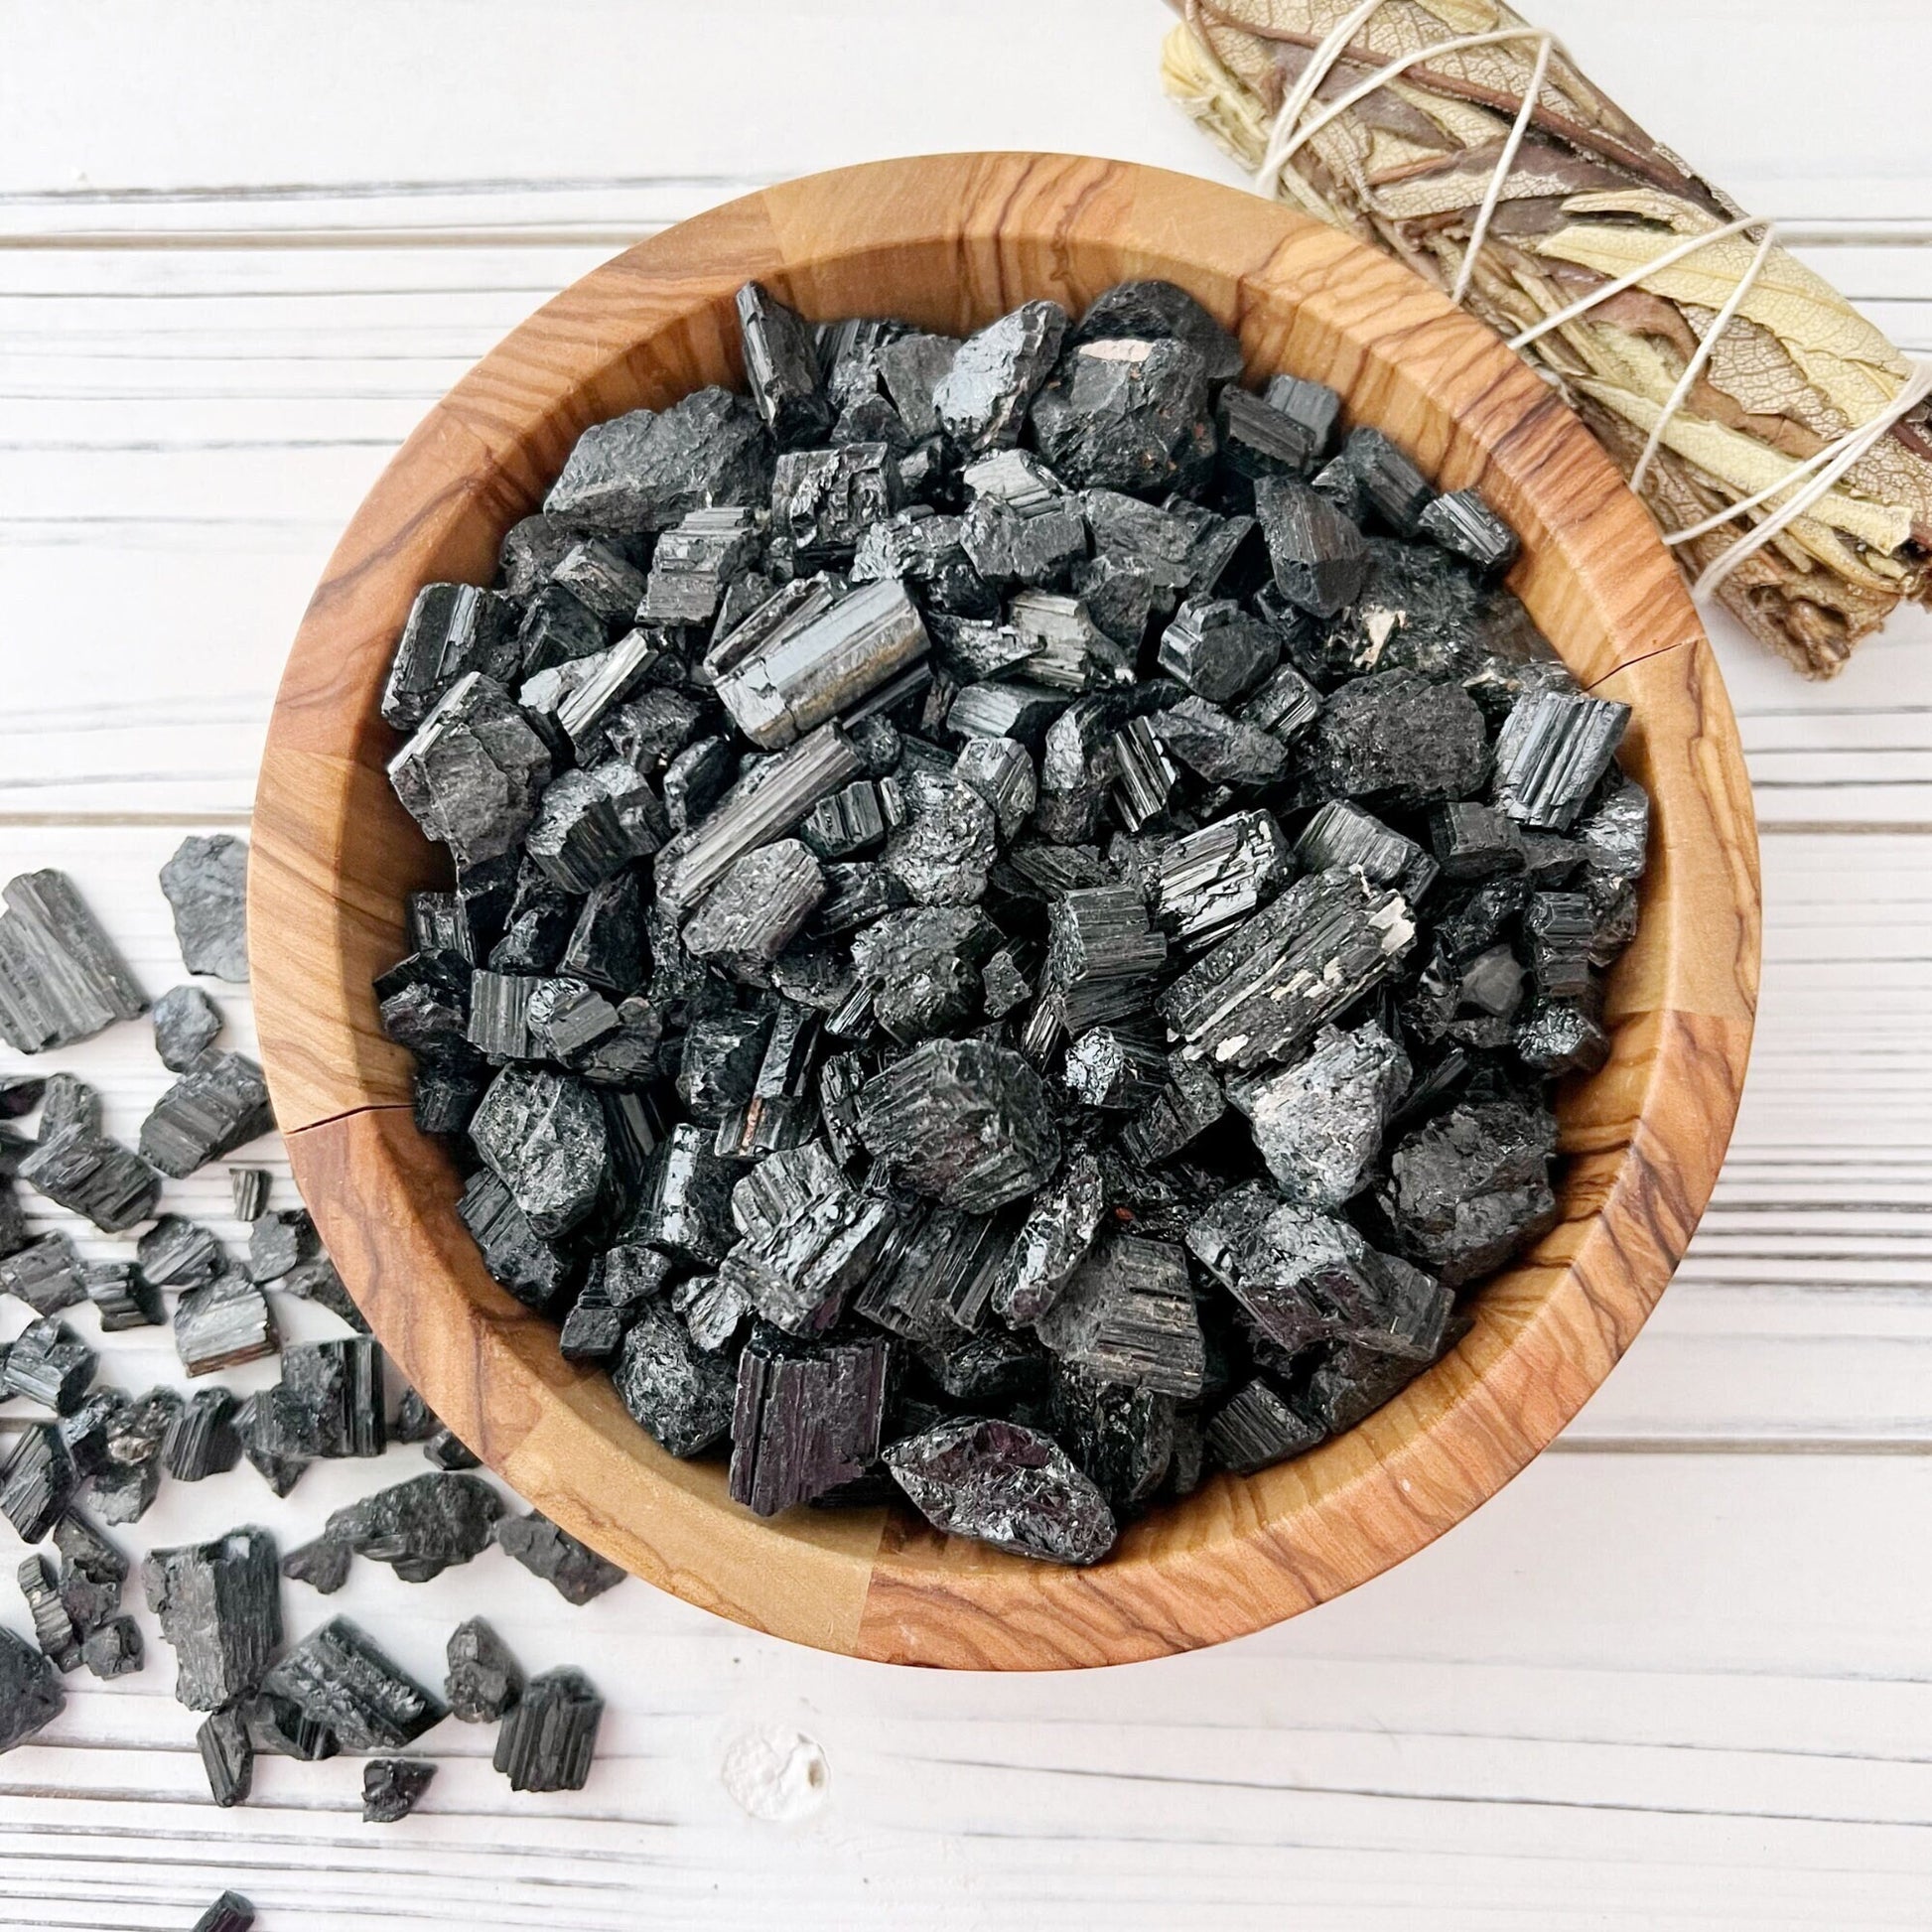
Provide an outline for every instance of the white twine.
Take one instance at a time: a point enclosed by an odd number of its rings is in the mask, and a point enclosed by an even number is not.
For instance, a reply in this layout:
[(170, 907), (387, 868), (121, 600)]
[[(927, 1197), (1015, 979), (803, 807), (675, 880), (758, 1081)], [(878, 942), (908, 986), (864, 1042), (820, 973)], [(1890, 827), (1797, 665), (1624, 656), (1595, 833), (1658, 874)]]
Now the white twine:
[[(1309, 140), (1389, 81), (1437, 56), (1485, 47), (1532, 42), (1536, 47), (1531, 76), (1473, 221), (1451, 293), (1454, 302), (1463, 303), (1482, 245), (1530, 126), (1553, 55), (1567, 52), (1553, 33), (1530, 26), (1447, 38), (1393, 59), (1304, 120), (1328, 75), (1385, 0), (1361, 0), (1316, 45), (1274, 119), (1254, 183), (1257, 193), (1278, 197), (1285, 166)], [(1684, 529), (1663, 533), (1665, 545), (1679, 547), (1782, 496), (1785, 500), (1714, 559), (1692, 584), (1693, 597), (1706, 600), (1733, 570), (1808, 511), (1932, 389), (1932, 363), (1915, 362), (1903, 387), (1874, 416), (1840, 435), (1776, 483)], [(1639, 489), (1704, 368), (1761, 275), (1779, 235), (1775, 223), (1747, 215), (1683, 239), (1639, 267), (1608, 281), (1507, 340), (1519, 351), (1672, 264), (1731, 236), (1760, 231), (1752, 259), (1709, 327), (1666, 400), (1630, 476), (1631, 488)], [(1214, 57), (1190, 5), (1187, 10), (1198, 42)]]

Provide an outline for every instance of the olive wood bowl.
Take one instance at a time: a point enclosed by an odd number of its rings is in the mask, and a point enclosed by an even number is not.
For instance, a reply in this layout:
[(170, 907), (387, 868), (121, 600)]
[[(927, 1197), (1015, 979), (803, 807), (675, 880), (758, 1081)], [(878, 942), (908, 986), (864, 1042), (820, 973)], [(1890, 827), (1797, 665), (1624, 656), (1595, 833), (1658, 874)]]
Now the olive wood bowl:
[[(1414, 1553), (1488, 1498), (1552, 1440), (1613, 1366), (1665, 1286), (1709, 1197), (1738, 1105), (1753, 1016), (1760, 929), (1754, 823), (1732, 714), (1683, 582), (1643, 510), (1574, 413), (1496, 339), (1404, 268), (1329, 229), (1243, 192), (1142, 167), (1070, 156), (996, 152), (894, 161), (818, 175), (745, 197), (645, 240), (560, 294), (480, 362), (411, 435), (346, 528), (301, 624), (271, 720), (255, 810), (248, 917), (262, 1054), (296, 1178), (349, 1289), (381, 1340), (442, 1419), (532, 1505), (638, 1577), (751, 1627), (864, 1659), (958, 1668), (1057, 1668), (1140, 1660), (1243, 1635), (1336, 1595)], [(1476, 484), (1523, 537), (1511, 585), (1582, 682), (1634, 708), (1622, 759), (1654, 801), (1640, 934), (1608, 979), (1609, 1062), (1563, 1092), (1560, 1224), (1478, 1294), (1467, 1337), (1386, 1408), (1308, 1454), (1248, 1478), (1222, 1474), (1126, 1528), (1107, 1562), (1082, 1571), (1037, 1564), (938, 1535), (905, 1510), (795, 1511), (761, 1522), (729, 1502), (720, 1464), (673, 1460), (626, 1415), (606, 1375), (561, 1360), (555, 1327), (494, 1285), (456, 1212), (459, 1176), (446, 1148), (412, 1126), (409, 1058), (380, 1033), (370, 980), (402, 955), (405, 894), (449, 875), (392, 795), (383, 770), (398, 742), (377, 713), (388, 658), (417, 587), (430, 580), (489, 581), (504, 530), (535, 507), (586, 425), (710, 384), (742, 381), (733, 292), (754, 277), (812, 318), (883, 312), (963, 334), (1029, 298), (1054, 297), (1075, 312), (1110, 283), (1145, 276), (1181, 283), (1241, 336), (1250, 380), (1283, 369), (1338, 387), (1349, 419), (1384, 428), (1446, 488)]]

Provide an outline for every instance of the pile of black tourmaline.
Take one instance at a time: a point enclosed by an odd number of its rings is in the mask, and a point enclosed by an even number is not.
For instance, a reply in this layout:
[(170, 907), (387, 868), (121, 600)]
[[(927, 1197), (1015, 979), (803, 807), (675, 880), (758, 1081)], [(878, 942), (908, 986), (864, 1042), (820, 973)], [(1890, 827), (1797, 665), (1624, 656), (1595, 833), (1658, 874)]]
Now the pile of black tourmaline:
[(750, 396), (712, 388), (587, 429), (538, 514), (508, 532), (497, 586), (428, 585), (407, 620), (382, 709), (406, 741), (389, 769), (403, 804), (455, 860), (456, 887), (411, 898), (412, 953), (377, 983), (384, 1026), (418, 1056), (417, 1119), (474, 1156), (461, 1209), (497, 1281), (560, 1319), (564, 1355), (607, 1364), (629, 1411), (674, 1455), (729, 1449), (732, 1494), (758, 1512), (905, 1495), (939, 1528), (1065, 1563), (1103, 1557), (1123, 1516), (1193, 1488), (1213, 1466), (1252, 1472), (1357, 1424), (1454, 1341), (1456, 1297), (1552, 1224), (1550, 1078), (1603, 1058), (1596, 974), (1632, 936), (1648, 804), (1612, 761), (1627, 710), (1584, 694), (1496, 581), (1516, 539), (1473, 491), (1438, 495), (1403, 451), (1367, 427), (1340, 436), (1335, 392), (1286, 375), (1245, 390), (1238, 344), (1181, 290), (1144, 282), (1106, 292), (1080, 320), (1033, 301), (962, 342), (865, 318), (811, 328), (755, 284), (739, 295)]

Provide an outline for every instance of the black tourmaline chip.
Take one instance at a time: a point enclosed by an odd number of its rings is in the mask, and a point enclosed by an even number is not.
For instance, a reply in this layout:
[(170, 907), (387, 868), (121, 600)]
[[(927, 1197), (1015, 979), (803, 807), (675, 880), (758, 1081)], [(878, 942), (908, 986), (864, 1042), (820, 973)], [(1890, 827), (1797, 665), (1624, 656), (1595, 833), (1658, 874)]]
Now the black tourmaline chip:
[(941, 427), (961, 448), (975, 454), (1017, 443), (1032, 399), (1056, 362), (1068, 324), (1066, 312), (1053, 302), (1034, 300), (964, 340), (933, 391), (933, 405)]
[(262, 1071), (253, 1060), (236, 1052), (206, 1059), (176, 1082), (155, 1105), (141, 1127), (140, 1153), (164, 1174), (178, 1179), (273, 1129), (274, 1119)]
[(1609, 766), (1629, 721), (1629, 706), (1573, 692), (1543, 690), (1528, 692), (1518, 700), (1498, 735), (1495, 751), (1494, 792), (1497, 804), (1514, 819), (1537, 831), (1568, 832)]
[(588, 1779), (597, 1732), (605, 1705), (581, 1671), (567, 1667), (546, 1672), (528, 1682), (517, 1702), (505, 1713), (498, 1731), (493, 1759), (494, 1768), (506, 1774), (512, 1789), (527, 1791), (581, 1790)]
[(95, 1352), (53, 1316), (44, 1316), (32, 1323), (13, 1340), (0, 1375), (0, 1394), (24, 1397), (64, 1416), (75, 1411), (93, 1380), (96, 1366)]
[(209, 1229), (177, 1215), (164, 1215), (139, 1237), (135, 1256), (143, 1277), (156, 1287), (184, 1289), (205, 1286), (222, 1272), (225, 1262), (220, 1245)]
[(754, 281), (741, 288), (737, 297), (748, 383), (765, 424), (781, 448), (812, 441), (829, 433), (834, 413), (824, 389), (810, 330), (797, 313), (776, 300)]
[(1399, 1248), (1454, 1288), (1490, 1272), (1553, 1224), (1557, 1211), (1548, 1169), (1556, 1150), (1556, 1123), (1549, 1111), (1500, 1100), (1461, 1105), (1403, 1138), (1389, 1154), (1390, 1177), (1376, 1196), (1394, 1231)]
[(429, 839), (447, 844), (460, 869), (515, 851), (535, 815), (538, 799), (552, 772), (550, 750), (503, 687), (476, 672), (466, 674), (442, 696), (388, 767), (390, 781), (402, 803)]
[(160, 1177), (143, 1158), (118, 1143), (83, 1125), (68, 1127), (39, 1143), (20, 1164), (19, 1176), (25, 1183), (56, 1203), (81, 1215), (105, 1232), (120, 1232), (151, 1216), (160, 1191)]
[(740, 1356), (732, 1431), (731, 1491), (733, 1498), (762, 1517), (813, 1499), (861, 1476), (877, 1457), (887, 1397), (890, 1345), (882, 1338), (800, 1344), (770, 1327), (759, 1326)]
[(1500, 574), (1511, 566), (1520, 548), (1516, 535), (1473, 489), (1465, 489), (1435, 497), (1418, 519), (1419, 533), (1475, 566), (1480, 572)]
[(143, 1561), (142, 1581), (148, 1606), (159, 1618), (162, 1636), (177, 1652), (176, 1700), (192, 1710), (214, 1711), (255, 1689), (282, 1638), (276, 1549), (267, 1531), (244, 1527), (210, 1543), (156, 1550)]
[(513, 1065), (505, 1068), (490, 1086), (470, 1128), (478, 1152), (505, 1184), (537, 1236), (554, 1237), (566, 1234), (589, 1214), (596, 1203), (604, 1175), (607, 1144), (604, 1112), (591, 1088), (570, 1076), (541, 1066)]
[(64, 874), (47, 870), (14, 878), (0, 894), (6, 908), (0, 915), (0, 1037), (19, 1052), (32, 1053), (88, 1038), (114, 1022), (137, 1018), (147, 1004), (131, 973)]
[(95, 1677), (105, 1680), (140, 1671), (144, 1661), (144, 1645), (138, 1626), (131, 1616), (122, 1615), (109, 1619), (87, 1634), (80, 1646), (81, 1660)]
[(1323, 1438), (1323, 1428), (1296, 1411), (1275, 1387), (1258, 1377), (1237, 1390), (1208, 1420), (1205, 1447), (1219, 1464), (1238, 1473), (1252, 1473), (1313, 1447)]
[(437, 1765), (427, 1760), (396, 1758), (374, 1758), (364, 1765), (362, 1779), (362, 1817), (365, 1823), (391, 1824), (410, 1814), (436, 1774)]
[(65, 1674), (80, 1667), (80, 1633), (64, 1603), (46, 1559), (32, 1552), (17, 1567), (16, 1580), (34, 1625), (36, 1639), (43, 1653)]
[(1204, 362), (1198, 351), (1174, 340), (1091, 340), (1069, 351), (1058, 370), (1033, 400), (1031, 418), (1034, 441), (1047, 464), (1070, 484), (1152, 494), (1194, 486), (1204, 475), (1216, 447)]
[(261, 1680), (264, 1693), (290, 1701), (309, 1722), (327, 1726), (348, 1751), (390, 1750), (408, 1744), (448, 1714), (440, 1699), (405, 1675), (352, 1623), (339, 1617), (310, 1634), (273, 1665)]
[(183, 961), (191, 973), (208, 974), (229, 982), (246, 982), (248, 975), (245, 915), (248, 847), (244, 841), (225, 834), (187, 837), (161, 871), (160, 884), (170, 902)]
[(241, 1707), (230, 1705), (210, 1713), (197, 1729), (196, 1742), (215, 1805), (226, 1809), (245, 1801), (251, 1789), (254, 1752)]
[(731, 1361), (700, 1349), (675, 1313), (658, 1304), (647, 1304), (627, 1333), (614, 1380), (627, 1411), (662, 1447), (674, 1455), (690, 1457), (726, 1438), (731, 1428), (736, 1377)]
[(1353, 679), (1330, 695), (1314, 728), (1309, 750), (1310, 765), (1319, 784), (1332, 795), (1414, 806), (1467, 796), (1481, 783), (1487, 760), (1486, 731), (1479, 707), (1459, 686), (1438, 683), (1411, 671), (1391, 670)]
[(190, 1376), (212, 1372), (271, 1355), (280, 1345), (275, 1322), (262, 1292), (238, 1273), (224, 1273), (209, 1283), (182, 1294), (174, 1311), (174, 1336), (178, 1354)]
[(1035, 1327), (1042, 1342), (1068, 1364), (1111, 1384), (1144, 1388), (1185, 1399), (1200, 1394), (1205, 1372), (1204, 1343), (1182, 1249), (1169, 1243), (1111, 1233), (1082, 1260)]
[(244, 1896), (231, 1890), (225, 1890), (196, 1921), (190, 1932), (249, 1932), (256, 1922), (255, 1908)]
[(1285, 1199), (1332, 1212), (1365, 1185), (1389, 1121), (1410, 1084), (1411, 1065), (1401, 1046), (1370, 1020), (1348, 1032), (1324, 1027), (1307, 1055), (1292, 1065), (1228, 1088), (1230, 1101), (1249, 1119), (1255, 1143)]
[(183, 985), (171, 989), (156, 1000), (152, 1013), (156, 1049), (165, 1066), (176, 1073), (189, 1071), (221, 1031), (221, 1018), (208, 997), (199, 986)]
[(493, 1486), (470, 1474), (427, 1473), (398, 1483), (330, 1514), (323, 1537), (352, 1552), (391, 1567), (401, 1582), (428, 1582), (449, 1567), (471, 1561), (488, 1545), (504, 1506)]
[(1106, 1206), (1105, 1178), (1093, 1155), (1081, 1152), (1069, 1158), (1052, 1183), (1035, 1196), (1007, 1254), (992, 1300), (1000, 1315), (1017, 1326), (1036, 1322), (1046, 1315), (1083, 1263), (1098, 1231)]
[(347, 1580), (354, 1553), (345, 1542), (326, 1533), (313, 1541), (289, 1551), (281, 1560), (281, 1573), (285, 1578), (307, 1584), (322, 1594), (334, 1594)]
[(65, 1692), (52, 1660), (8, 1626), (0, 1625), (0, 1753), (7, 1752), (45, 1727), (64, 1708)]
[(1097, 1563), (1112, 1548), (1117, 1527), (1105, 1497), (1050, 1436), (1007, 1421), (968, 1418), (944, 1423), (893, 1445), (884, 1455), (890, 1471), (915, 1507), (942, 1532), (970, 1537), (1018, 1554), (1073, 1565)]
[(1117, 284), (1102, 293), (1088, 307), (1068, 338), (1074, 345), (1113, 340), (1159, 341), (1169, 337), (1190, 345), (1201, 357), (1208, 381), (1221, 384), (1239, 376), (1244, 362), (1239, 342), (1188, 292), (1170, 282), (1150, 279)]
[(54, 1541), (65, 1565), (60, 1587), (63, 1602), (78, 1630), (84, 1634), (117, 1613), (130, 1564), (124, 1555), (110, 1543), (78, 1512), (70, 1509), (54, 1527)]
[(1292, 477), (1268, 477), (1256, 483), (1256, 508), (1279, 591), (1295, 607), (1320, 619), (1332, 619), (1359, 596), (1367, 580), (1370, 559), (1366, 542), (1353, 522), (1323, 494)]
[(448, 1640), (445, 1696), (452, 1716), (465, 1723), (493, 1723), (501, 1719), (522, 1694), (524, 1675), (516, 1660), (490, 1626), (482, 1617), (474, 1617), (457, 1627)]
[(57, 1232), (46, 1235), (0, 1260), (0, 1290), (18, 1296), (40, 1316), (54, 1313), (86, 1300), (85, 1269), (68, 1234)]
[(626, 1573), (534, 1510), (527, 1515), (501, 1518), (495, 1525), (495, 1541), (514, 1561), (553, 1587), (566, 1601), (581, 1606), (622, 1582)]
[(1030, 1194), (1047, 1178), (1059, 1160), (1060, 1140), (1044, 1085), (1024, 1058), (1008, 1049), (978, 1041), (930, 1040), (913, 1049), (866, 1085), (859, 1098), (859, 1134), (875, 1157), (894, 1166), (911, 1186), (955, 1208), (985, 1213)]
[(177, 1480), (196, 1481), (232, 1469), (241, 1458), (242, 1445), (235, 1424), (236, 1401), (227, 1389), (216, 1387), (197, 1391), (173, 1418), (162, 1450), (163, 1467)]

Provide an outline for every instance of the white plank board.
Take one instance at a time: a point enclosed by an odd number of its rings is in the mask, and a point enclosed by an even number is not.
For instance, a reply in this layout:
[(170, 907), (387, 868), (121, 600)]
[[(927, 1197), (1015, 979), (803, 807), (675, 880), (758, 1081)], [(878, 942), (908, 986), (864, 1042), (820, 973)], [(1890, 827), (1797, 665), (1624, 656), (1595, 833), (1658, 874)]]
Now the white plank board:
[[(148, 1671), (106, 1688), (84, 1679), (43, 1738), (0, 1761), (0, 1927), (185, 1927), (223, 1883), (255, 1897), (265, 1929), (818, 1926), (1318, 1926), (1339, 1932), (1876, 1927), (1932, 1925), (1923, 1640), (1931, 1464), (1932, 964), (1932, 619), (1913, 613), (1830, 687), (1809, 687), (1718, 624), (1765, 827), (1766, 978), (1758, 1046), (1731, 1159), (1679, 1280), (1632, 1351), (1551, 1454), (1472, 1520), (1394, 1574), (1289, 1626), (1197, 1657), (1069, 1679), (955, 1679), (849, 1665), (740, 1632), (632, 1583), (577, 1612), (496, 1554), (414, 1589), (365, 1565), (338, 1599), (287, 1589), (297, 1632), (340, 1606), (432, 1681), (448, 1627), (482, 1606), (532, 1668), (580, 1661), (612, 1698), (597, 1770), (584, 1794), (512, 1800), (486, 1764), (487, 1735), (448, 1724), (424, 1742), (442, 1768), (420, 1815), (384, 1832), (356, 1820), (357, 1761), (262, 1765), (249, 1808), (212, 1810), (150, 1619)], [(1235, 179), (1158, 92), (1154, 55), (1173, 15), (1155, 1), (757, 0), (700, 10), (649, 0), (462, 0), (280, 6), (14, 0), (0, 99), (10, 137), (0, 163), (0, 876), (49, 862), (71, 870), (155, 992), (181, 975), (154, 872), (186, 828), (245, 824), (262, 731), (287, 642), (340, 525), (422, 409), (531, 306), (639, 235), (779, 175), (889, 153), (986, 145), (1078, 148)], [(1799, 0), (1630, 0), (1613, 12), (1559, 0), (1539, 10), (1622, 104), (1761, 211), (1906, 346), (1932, 346), (1932, 137), (1920, 107), (1927, 29), (1913, 0), (1859, 0), (1822, 28)], [(341, 1501), (423, 1466), (399, 1449), (372, 1464), (319, 1466), (279, 1502), (250, 1475), (168, 1489), (125, 1546), (209, 1534), (246, 1515), (298, 1543)], [(735, 1744), (772, 1728), (814, 1738), (826, 1766), (820, 1803), (790, 1824), (749, 1815), (721, 1775)], [(59, 1058), (101, 1086), (111, 1127), (130, 1135), (166, 1077), (135, 1025)], [(177, 1379), (165, 1330), (102, 1338), (111, 1380)], [(219, 1175), (169, 1192), (235, 1242)], [(332, 1316), (274, 1295), (287, 1336), (336, 1332)], [(216, 989), (237, 1045), (249, 1040), (245, 993)]]

